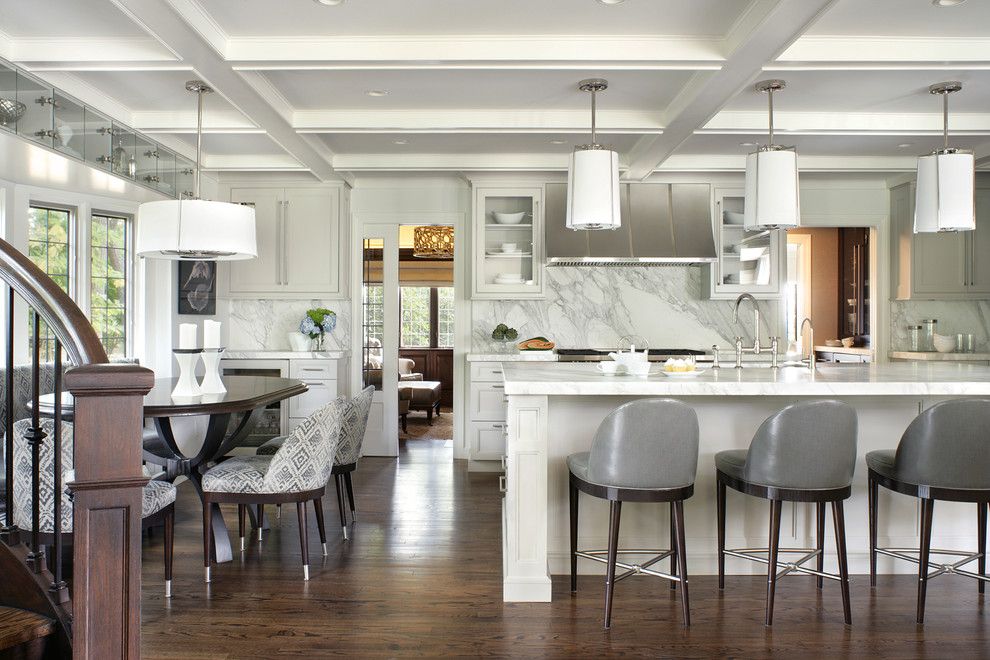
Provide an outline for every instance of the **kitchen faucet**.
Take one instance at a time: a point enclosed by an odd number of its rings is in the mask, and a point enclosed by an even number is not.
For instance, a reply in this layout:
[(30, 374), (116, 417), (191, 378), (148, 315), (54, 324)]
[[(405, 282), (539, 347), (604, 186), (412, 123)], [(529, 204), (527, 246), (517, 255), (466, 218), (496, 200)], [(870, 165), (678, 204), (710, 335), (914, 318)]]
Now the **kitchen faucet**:
[[(760, 319), (761, 317), (757, 301), (750, 293), (744, 293), (739, 295), (735, 302), (733, 319), (735, 323), (739, 323), (739, 310), (741, 303), (745, 300), (749, 300), (753, 306), (755, 319), (754, 336), (754, 344), (752, 348), (743, 348), (742, 343), (742, 337), (735, 337), (736, 359), (735, 369), (742, 369), (742, 353), (746, 352), (750, 352), (757, 356), (761, 353), (760, 336)], [(771, 368), (775, 369), (778, 368), (777, 360), (778, 358), (778, 337), (770, 337), (771, 363)]]
[(814, 344), (814, 331), (812, 322), (810, 318), (805, 317), (802, 322), (798, 335), (803, 335), (806, 324), (809, 330), (809, 342), (808, 353), (809, 369), (813, 374), (816, 370), (815, 353)]

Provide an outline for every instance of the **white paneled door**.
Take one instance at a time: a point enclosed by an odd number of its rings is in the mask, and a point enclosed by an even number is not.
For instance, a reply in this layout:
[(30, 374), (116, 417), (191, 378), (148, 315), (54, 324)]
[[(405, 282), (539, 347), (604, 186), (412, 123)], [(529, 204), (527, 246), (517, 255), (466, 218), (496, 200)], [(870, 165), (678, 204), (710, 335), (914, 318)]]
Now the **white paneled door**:
[(376, 387), (363, 448), (363, 454), (378, 456), (398, 456), (398, 349), (399, 337), (398, 224), (363, 224), (355, 244), (352, 264), (354, 264), (353, 281), (360, 283), (358, 295), (354, 298), (353, 331), (353, 343), (356, 348), (352, 365), (353, 391), (357, 392), (370, 385)]

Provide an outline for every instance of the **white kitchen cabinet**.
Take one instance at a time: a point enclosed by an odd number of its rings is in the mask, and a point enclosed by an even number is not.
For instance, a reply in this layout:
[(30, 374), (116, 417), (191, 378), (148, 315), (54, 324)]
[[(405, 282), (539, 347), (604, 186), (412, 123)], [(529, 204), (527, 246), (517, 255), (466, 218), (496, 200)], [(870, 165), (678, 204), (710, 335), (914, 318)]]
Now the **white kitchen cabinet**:
[(470, 388), (470, 419), (481, 421), (499, 421), (505, 419), (506, 411), (506, 401), (504, 391), (504, 385), (500, 383), (484, 383), (472, 382)]
[(342, 278), (346, 248), (342, 243), (342, 219), (347, 213), (340, 188), (330, 187), (302, 188), (234, 188), (230, 192), (230, 201), (255, 206), (258, 258), (250, 260), (229, 262), (221, 278), (220, 294), (232, 297), (256, 297), (260, 295), (285, 298), (298, 297), (336, 297), (346, 293)]
[(890, 198), (892, 249), (891, 257), (892, 287), (896, 299), (936, 299), (953, 300), (990, 298), (990, 180), (978, 177), (976, 196), (976, 231), (914, 234), (913, 225), (915, 187), (913, 182), (892, 188)]
[(483, 461), (501, 460), (505, 453), (507, 408), (503, 381), (502, 364), (498, 362), (469, 362), (469, 406), (468, 422), (466, 426), (469, 455), (472, 460)]
[(506, 443), (506, 422), (469, 422), (468, 427), (470, 453), (472, 460), (500, 460), (505, 453)]
[[(527, 187), (476, 187), (474, 191), (473, 212), (473, 276), (472, 297), (479, 299), (508, 299), (539, 298), (544, 296), (544, 239), (543, 186)], [(521, 215), (517, 222), (507, 223), (503, 214)], [(513, 251), (506, 251), (503, 246), (514, 245)]]
[(781, 230), (749, 232), (743, 227), (744, 189), (715, 188), (714, 193), (714, 210), (713, 215), (715, 239), (718, 262), (705, 266), (709, 283), (704, 293), (708, 299), (734, 299), (744, 292), (759, 298), (778, 298), (781, 290), (781, 260), (785, 255), (786, 233)]

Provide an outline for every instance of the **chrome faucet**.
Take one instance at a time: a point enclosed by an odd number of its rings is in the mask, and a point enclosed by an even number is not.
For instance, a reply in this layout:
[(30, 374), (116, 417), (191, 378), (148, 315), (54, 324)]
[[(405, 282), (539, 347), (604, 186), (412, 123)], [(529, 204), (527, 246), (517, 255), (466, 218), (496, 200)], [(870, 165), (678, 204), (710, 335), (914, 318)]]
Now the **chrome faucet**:
[(800, 328), (798, 334), (803, 335), (805, 326), (807, 326), (809, 330), (809, 339), (808, 356), (809, 368), (812, 373), (816, 371), (815, 351), (814, 346), (814, 331), (812, 322), (810, 318), (806, 317), (803, 320)]
[[(754, 343), (752, 348), (743, 348), (742, 341), (742, 337), (736, 337), (735, 341), (736, 359), (735, 368), (742, 369), (742, 354), (745, 352), (750, 352), (757, 356), (761, 353), (760, 336), (760, 321), (761, 317), (757, 301), (750, 293), (744, 293), (739, 295), (735, 302), (733, 319), (735, 323), (739, 323), (739, 310), (741, 303), (745, 300), (749, 300), (753, 306), (755, 323), (754, 330)], [(771, 368), (778, 368), (778, 337), (770, 337), (771, 361)]]

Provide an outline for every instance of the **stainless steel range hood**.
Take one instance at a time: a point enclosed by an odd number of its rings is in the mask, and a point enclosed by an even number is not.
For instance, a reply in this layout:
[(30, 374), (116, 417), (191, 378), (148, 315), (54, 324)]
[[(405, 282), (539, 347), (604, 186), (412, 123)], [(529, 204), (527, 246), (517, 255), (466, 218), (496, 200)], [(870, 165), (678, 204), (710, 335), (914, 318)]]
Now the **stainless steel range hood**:
[(712, 263), (717, 260), (711, 214), (711, 190), (709, 184), (676, 184), (629, 183), (620, 185), (622, 226), (618, 230), (595, 231), (572, 231), (565, 227), (567, 184), (547, 184), (546, 189), (546, 237), (547, 265), (596, 266), (680, 266)]

